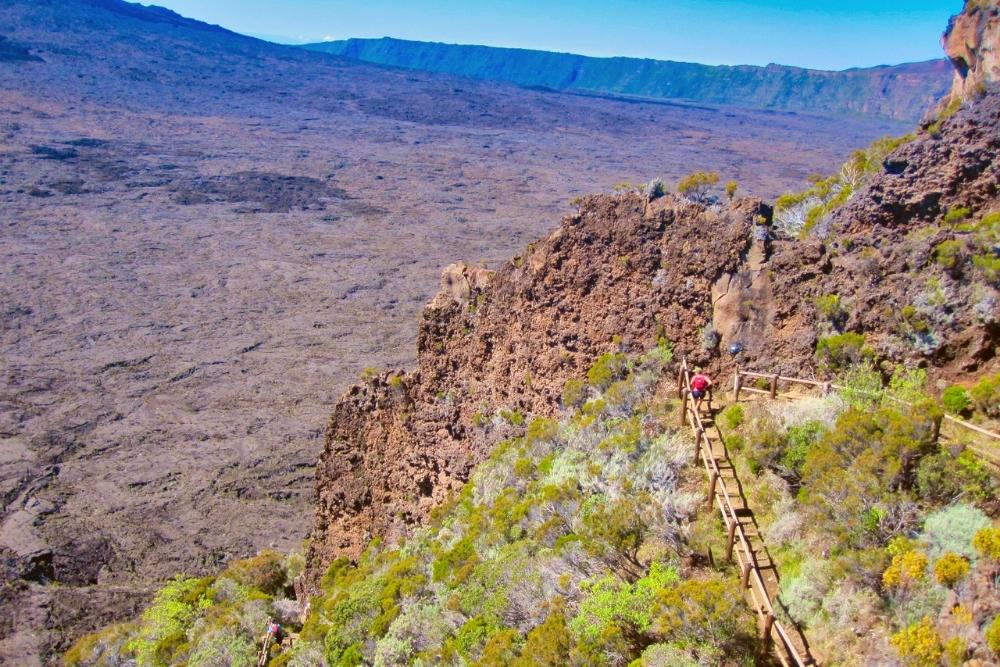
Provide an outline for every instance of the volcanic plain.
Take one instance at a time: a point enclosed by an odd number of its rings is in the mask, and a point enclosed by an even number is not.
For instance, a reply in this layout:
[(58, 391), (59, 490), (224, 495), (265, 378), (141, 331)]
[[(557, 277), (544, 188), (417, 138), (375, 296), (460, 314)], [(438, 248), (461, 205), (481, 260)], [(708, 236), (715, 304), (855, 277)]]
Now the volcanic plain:
[(808, 174), (833, 170), (851, 150), (909, 127), (874, 117), (828, 117), (671, 102), (650, 103), (529, 90), (508, 85), (375, 66), (246, 38), (166, 12), (109, 0), (9, 0), (0, 6), (0, 455), (1, 610), (18, 622), (0, 625), (0, 663), (46, 663), (77, 634), (133, 612), (154, 585), (177, 572), (202, 573), (266, 547), (293, 549), (306, 537), (312, 520), (314, 466), (332, 403), (365, 368), (404, 368), (415, 359), (416, 321), (446, 265), (461, 259), (493, 267), (555, 226), (577, 196), (659, 176), (671, 182), (694, 169), (716, 169), (746, 192), (769, 198), (802, 184)]

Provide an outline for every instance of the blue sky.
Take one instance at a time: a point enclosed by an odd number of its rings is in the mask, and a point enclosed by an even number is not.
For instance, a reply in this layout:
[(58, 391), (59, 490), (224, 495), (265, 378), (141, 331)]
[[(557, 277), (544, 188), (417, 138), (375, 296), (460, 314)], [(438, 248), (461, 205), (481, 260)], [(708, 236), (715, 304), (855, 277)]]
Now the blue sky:
[(328, 39), (389, 36), (410, 39), (552, 50), (599, 56), (632, 56), (720, 64), (783, 64), (832, 69), (916, 61), (940, 57), (939, 37), (950, 15), (961, 10), (962, 0), (752, 0), (512, 0), (484, 3), (455, 0), (396, 2), (385, 0), (350, 2), (339, 0), (143, 0), (166, 6), (184, 15), (217, 24), (242, 33), (290, 43)]

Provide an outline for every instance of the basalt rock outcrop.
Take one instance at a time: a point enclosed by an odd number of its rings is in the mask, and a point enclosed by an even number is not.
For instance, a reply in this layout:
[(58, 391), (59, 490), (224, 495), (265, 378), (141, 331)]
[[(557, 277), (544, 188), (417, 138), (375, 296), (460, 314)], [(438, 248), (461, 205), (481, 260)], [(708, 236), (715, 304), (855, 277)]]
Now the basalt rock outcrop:
[(952, 19), (942, 39), (942, 45), (955, 70), (952, 90), (943, 103), (964, 99), (969, 95), (981, 92), (984, 87), (1000, 79), (1000, 51), (997, 46), (1000, 42), (1000, 3), (995, 0), (967, 0), (964, 11)]
[(358, 555), (370, 537), (393, 538), (423, 518), (465, 481), (472, 466), (486, 455), (493, 444), (517, 429), (522, 415), (554, 413), (565, 380), (582, 375), (598, 355), (625, 348), (641, 349), (654, 345), (660, 335), (672, 340), (678, 352), (703, 358), (703, 329), (712, 318), (711, 285), (718, 276), (738, 270), (750, 246), (755, 220), (768, 218), (771, 210), (758, 200), (743, 200), (726, 209), (694, 205), (669, 196), (650, 202), (638, 194), (586, 197), (577, 214), (565, 218), (559, 228), (495, 272), (465, 265), (450, 266), (444, 273), (441, 291), (425, 309), (418, 339), (418, 369), (408, 373), (387, 373), (349, 389), (334, 409), (317, 473), (318, 506), (309, 555), (309, 575), (313, 583), (333, 557)]

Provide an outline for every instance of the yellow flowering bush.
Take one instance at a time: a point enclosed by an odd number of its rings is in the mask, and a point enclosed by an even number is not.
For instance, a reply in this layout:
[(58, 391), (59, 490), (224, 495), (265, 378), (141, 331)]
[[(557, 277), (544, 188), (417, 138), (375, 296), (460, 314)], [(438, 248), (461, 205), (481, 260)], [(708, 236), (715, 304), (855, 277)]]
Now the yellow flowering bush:
[(913, 550), (893, 555), (891, 564), (883, 573), (883, 584), (888, 588), (894, 588), (908, 585), (918, 581), (924, 577), (928, 563), (928, 558), (923, 552)]
[(972, 544), (981, 557), (996, 561), (1000, 561), (1000, 528), (994, 527), (988, 527), (980, 530), (975, 534)]
[(955, 586), (958, 582), (968, 574), (970, 568), (968, 560), (964, 557), (952, 552), (947, 552), (934, 564), (934, 574), (937, 581), (942, 584), (950, 588)]
[(913, 624), (892, 635), (890, 641), (907, 667), (938, 667), (944, 651), (940, 635), (929, 617), (924, 617), (918, 622)]

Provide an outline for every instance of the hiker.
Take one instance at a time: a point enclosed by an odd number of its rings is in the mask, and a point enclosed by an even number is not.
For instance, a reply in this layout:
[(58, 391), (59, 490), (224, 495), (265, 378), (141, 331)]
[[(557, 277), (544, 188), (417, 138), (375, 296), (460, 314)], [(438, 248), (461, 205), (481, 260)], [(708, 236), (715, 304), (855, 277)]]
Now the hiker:
[(280, 651), (286, 634), (280, 624), (274, 621), (269, 620), (266, 633), (260, 640), (260, 647), (258, 651), (258, 659), (257, 663), (258, 667), (264, 667), (276, 650)]
[(703, 399), (710, 392), (712, 384), (711, 380), (707, 375), (703, 373), (701, 368), (695, 368), (695, 374), (690, 381), (691, 396), (695, 399), (695, 407), (696, 411), (700, 412)]
[(272, 622), (269, 627), (268, 631), (272, 638), (274, 644), (280, 646), (283, 642), (286, 634), (280, 624), (276, 622)]

